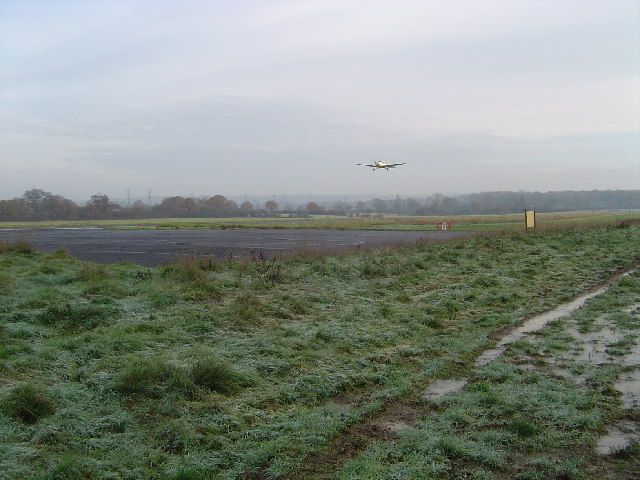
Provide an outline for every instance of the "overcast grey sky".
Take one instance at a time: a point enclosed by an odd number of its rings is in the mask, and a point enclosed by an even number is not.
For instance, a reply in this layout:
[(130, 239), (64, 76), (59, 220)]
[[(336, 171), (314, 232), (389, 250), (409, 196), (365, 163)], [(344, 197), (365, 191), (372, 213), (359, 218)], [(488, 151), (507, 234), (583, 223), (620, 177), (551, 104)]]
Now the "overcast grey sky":
[[(640, 188), (640, 1), (586, 1), (300, 1), (40, 1), (0, 0), (0, 197), (19, 195), (32, 185), (76, 198), (102, 192), (121, 197), (127, 187), (140, 196), (150, 187), (155, 194), (236, 194), (325, 193), (420, 194), (490, 190), (534, 190)], [(408, 163), (393, 172), (371, 172), (354, 164), (378, 160)]]

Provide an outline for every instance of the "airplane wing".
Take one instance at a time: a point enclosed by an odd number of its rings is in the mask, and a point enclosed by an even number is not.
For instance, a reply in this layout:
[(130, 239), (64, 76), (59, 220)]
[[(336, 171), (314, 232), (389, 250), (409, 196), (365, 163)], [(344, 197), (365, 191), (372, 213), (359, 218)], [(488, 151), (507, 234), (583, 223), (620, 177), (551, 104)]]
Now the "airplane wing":
[(406, 163), (401, 163), (389, 164), (385, 165), (385, 168), (394, 168), (398, 166), (404, 165), (407, 163), (405, 162)]
[(374, 164), (363, 164), (359, 163), (356, 165), (361, 166), (373, 167), (374, 168), (378, 166)]

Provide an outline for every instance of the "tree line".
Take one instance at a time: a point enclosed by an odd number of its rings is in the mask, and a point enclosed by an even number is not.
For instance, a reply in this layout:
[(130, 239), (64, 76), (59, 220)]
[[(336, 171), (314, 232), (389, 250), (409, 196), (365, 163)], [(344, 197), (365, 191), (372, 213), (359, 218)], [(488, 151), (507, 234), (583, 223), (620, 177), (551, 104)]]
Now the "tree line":
[(208, 198), (196, 198), (177, 196), (168, 197), (155, 205), (148, 205), (139, 200), (127, 206), (112, 202), (106, 194), (93, 194), (85, 205), (79, 205), (73, 201), (62, 196), (39, 189), (33, 189), (26, 192), (22, 196), (7, 200), (0, 200), (0, 220), (66, 220), (99, 219), (124, 219), (182, 217), (205, 217), (264, 216), (272, 214), (278, 210), (278, 204), (271, 199), (257, 209), (250, 200), (239, 204), (218, 194)]
[(420, 215), (496, 214), (521, 212), (524, 208), (532, 208), (542, 212), (591, 210), (640, 209), (640, 190), (570, 191), (542, 192), (486, 192), (452, 196), (436, 194), (423, 198), (398, 198), (390, 199), (376, 198), (354, 202), (339, 201), (322, 203), (312, 201), (298, 206), (281, 208), (275, 200), (269, 200), (263, 204), (257, 205), (248, 200), (238, 203), (219, 194), (206, 198), (175, 196), (165, 198), (158, 204), (148, 205), (138, 200), (127, 206), (112, 202), (106, 194), (94, 194), (85, 205), (80, 205), (65, 197), (38, 189), (31, 189), (19, 197), (7, 200), (0, 200), (0, 221), (7, 221), (158, 218), (179, 217), (225, 217), (248, 216), (263, 217), (278, 214), (319, 215), (323, 214), (344, 215), (367, 215), (385, 213)]

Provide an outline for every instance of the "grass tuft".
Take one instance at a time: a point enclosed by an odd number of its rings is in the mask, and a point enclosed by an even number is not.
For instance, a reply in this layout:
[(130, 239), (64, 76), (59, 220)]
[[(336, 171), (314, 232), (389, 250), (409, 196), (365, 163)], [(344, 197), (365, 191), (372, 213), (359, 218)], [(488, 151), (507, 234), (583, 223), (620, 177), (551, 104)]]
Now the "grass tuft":
[(7, 294), (13, 292), (15, 283), (15, 279), (7, 274), (0, 272), (0, 295)]
[(268, 309), (258, 297), (251, 293), (239, 295), (231, 304), (228, 311), (232, 319), (240, 323), (256, 323), (266, 314)]
[(179, 284), (187, 299), (199, 302), (208, 301), (213, 301), (217, 302), (221, 300), (223, 296), (222, 290), (215, 280), (208, 277), (206, 272), (216, 270), (220, 267), (214, 260), (208, 257), (202, 257), (174, 263), (164, 266), (161, 271), (162, 275), (166, 278), (176, 280)]
[(225, 363), (216, 359), (204, 359), (199, 361), (192, 367), (191, 374), (191, 378), (195, 384), (209, 391), (213, 391), (227, 395), (235, 393), (243, 386), (247, 385), (247, 379)]
[(272, 285), (278, 284), (284, 282), (285, 278), (283, 268), (283, 264), (276, 260), (271, 261), (257, 261), (257, 269), (259, 273), (261, 273), (266, 283)]
[(43, 480), (91, 480), (96, 478), (95, 471), (73, 456), (67, 455), (60, 460), (58, 464), (49, 471), (43, 478)]
[(48, 256), (49, 258), (64, 259), (71, 258), (71, 256), (67, 250), (63, 247), (58, 247), (57, 249), (51, 252)]
[(86, 282), (97, 282), (108, 278), (109, 274), (106, 267), (104, 265), (100, 265), (88, 263), (84, 263), (81, 267), (76, 274), (76, 280)]
[(530, 437), (538, 433), (539, 428), (530, 422), (519, 418), (515, 418), (508, 424), (508, 429), (520, 437)]
[(10, 390), (0, 404), (1, 410), (9, 416), (18, 419), (27, 424), (35, 424), (38, 420), (55, 412), (55, 405), (49, 398), (44, 390), (37, 386), (30, 384), (23, 384)]
[(57, 305), (51, 305), (35, 317), (39, 323), (49, 326), (61, 328), (68, 330), (81, 330), (94, 328), (101, 325), (105, 325), (109, 319), (117, 314), (117, 308), (105, 305), (83, 304), (67, 304), (61, 306)]
[(199, 469), (182, 469), (168, 476), (168, 480), (210, 480), (211, 476), (205, 472)]
[(0, 254), (5, 253), (10, 253), (30, 255), (35, 254), (36, 250), (31, 244), (25, 241), (19, 241), (12, 243), (0, 242)]
[(156, 397), (160, 394), (167, 382), (176, 376), (176, 369), (165, 360), (160, 358), (147, 359), (139, 360), (127, 366), (117, 377), (115, 387), (116, 391), (124, 395), (136, 395), (152, 397)]
[(196, 282), (201, 280), (204, 276), (204, 272), (219, 270), (220, 264), (214, 259), (210, 257), (198, 257), (172, 263), (162, 267), (162, 272), (164, 276), (185, 282)]

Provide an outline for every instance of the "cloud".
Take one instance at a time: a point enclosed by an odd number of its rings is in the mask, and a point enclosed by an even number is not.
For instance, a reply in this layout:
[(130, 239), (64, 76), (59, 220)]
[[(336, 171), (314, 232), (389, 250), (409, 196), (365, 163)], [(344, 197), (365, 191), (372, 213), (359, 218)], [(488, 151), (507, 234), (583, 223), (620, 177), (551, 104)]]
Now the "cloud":
[[(242, 193), (379, 191), (389, 193), (476, 190), (487, 188), (511, 189), (521, 183), (521, 169), (555, 165), (559, 173), (573, 169), (585, 189), (607, 185), (616, 177), (621, 187), (633, 185), (638, 178), (628, 174), (638, 162), (640, 147), (634, 139), (640, 127), (640, 22), (637, 2), (551, 2), (499, 1), (477, 2), (120, 2), (69, 2), (62, 5), (22, 2), (4, 6), (0, 21), (0, 140), (1, 192), (19, 191), (41, 177), (63, 193), (148, 188), (165, 193), (208, 192)], [(411, 173), (372, 177), (350, 169), (355, 161), (379, 159), (411, 161)], [(545, 173), (536, 188), (562, 183)], [(59, 172), (60, 179), (39, 175), (43, 172)], [(594, 174), (604, 167), (616, 175)], [(82, 186), (72, 179), (82, 171)]]

